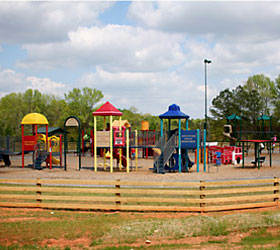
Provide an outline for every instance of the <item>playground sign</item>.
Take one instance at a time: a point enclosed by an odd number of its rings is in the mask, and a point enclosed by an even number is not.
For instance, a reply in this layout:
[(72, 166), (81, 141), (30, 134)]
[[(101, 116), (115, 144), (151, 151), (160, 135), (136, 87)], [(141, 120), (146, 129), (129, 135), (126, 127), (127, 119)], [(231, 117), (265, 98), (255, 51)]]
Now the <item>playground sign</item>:
[(181, 130), (181, 144), (182, 148), (187, 148), (192, 149), (197, 147), (197, 130)]

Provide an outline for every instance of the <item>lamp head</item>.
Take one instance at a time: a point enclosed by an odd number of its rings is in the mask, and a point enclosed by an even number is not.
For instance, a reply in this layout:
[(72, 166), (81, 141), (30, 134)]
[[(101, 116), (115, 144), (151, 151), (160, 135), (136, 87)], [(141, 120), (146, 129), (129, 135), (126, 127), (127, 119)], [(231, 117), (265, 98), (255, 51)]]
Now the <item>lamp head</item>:
[(211, 62), (211, 60), (205, 59), (204, 60), (205, 65), (206, 63), (210, 64)]

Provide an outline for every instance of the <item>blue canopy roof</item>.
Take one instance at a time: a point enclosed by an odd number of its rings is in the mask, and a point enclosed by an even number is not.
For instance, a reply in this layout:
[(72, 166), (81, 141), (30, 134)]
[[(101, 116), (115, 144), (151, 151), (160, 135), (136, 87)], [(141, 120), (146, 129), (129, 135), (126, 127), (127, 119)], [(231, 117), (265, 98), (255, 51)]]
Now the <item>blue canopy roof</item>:
[(189, 116), (180, 111), (180, 107), (178, 105), (174, 104), (169, 106), (168, 111), (163, 114), (162, 114), (158, 117), (161, 119), (188, 119), (189, 117)]

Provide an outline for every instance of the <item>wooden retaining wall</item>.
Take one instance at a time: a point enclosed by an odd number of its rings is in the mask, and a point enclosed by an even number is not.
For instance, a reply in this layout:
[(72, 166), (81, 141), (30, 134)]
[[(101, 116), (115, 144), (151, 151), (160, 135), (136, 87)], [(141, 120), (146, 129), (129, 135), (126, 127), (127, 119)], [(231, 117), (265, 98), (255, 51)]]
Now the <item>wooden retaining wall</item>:
[(279, 184), (280, 178), (271, 178), (269, 179), (256, 179), (227, 181), (174, 182), (122, 181), (118, 180), (112, 181), (86, 180), (41, 179), (32, 180), (16, 179), (0, 179), (0, 207), (46, 208), (53, 209), (97, 210), (124, 211), (148, 211), (191, 212), (208, 212), (279, 206)]

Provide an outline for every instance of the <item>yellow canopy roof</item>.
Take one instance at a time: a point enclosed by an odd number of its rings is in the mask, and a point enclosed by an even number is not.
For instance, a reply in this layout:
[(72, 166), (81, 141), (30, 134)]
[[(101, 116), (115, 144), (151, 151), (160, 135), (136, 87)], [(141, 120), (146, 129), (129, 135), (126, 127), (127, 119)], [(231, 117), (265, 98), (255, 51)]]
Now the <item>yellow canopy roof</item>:
[(47, 119), (44, 115), (37, 113), (31, 113), (27, 114), (22, 120), (21, 123), (23, 125), (36, 125), (34, 124), (41, 125), (47, 125), (49, 124)]

